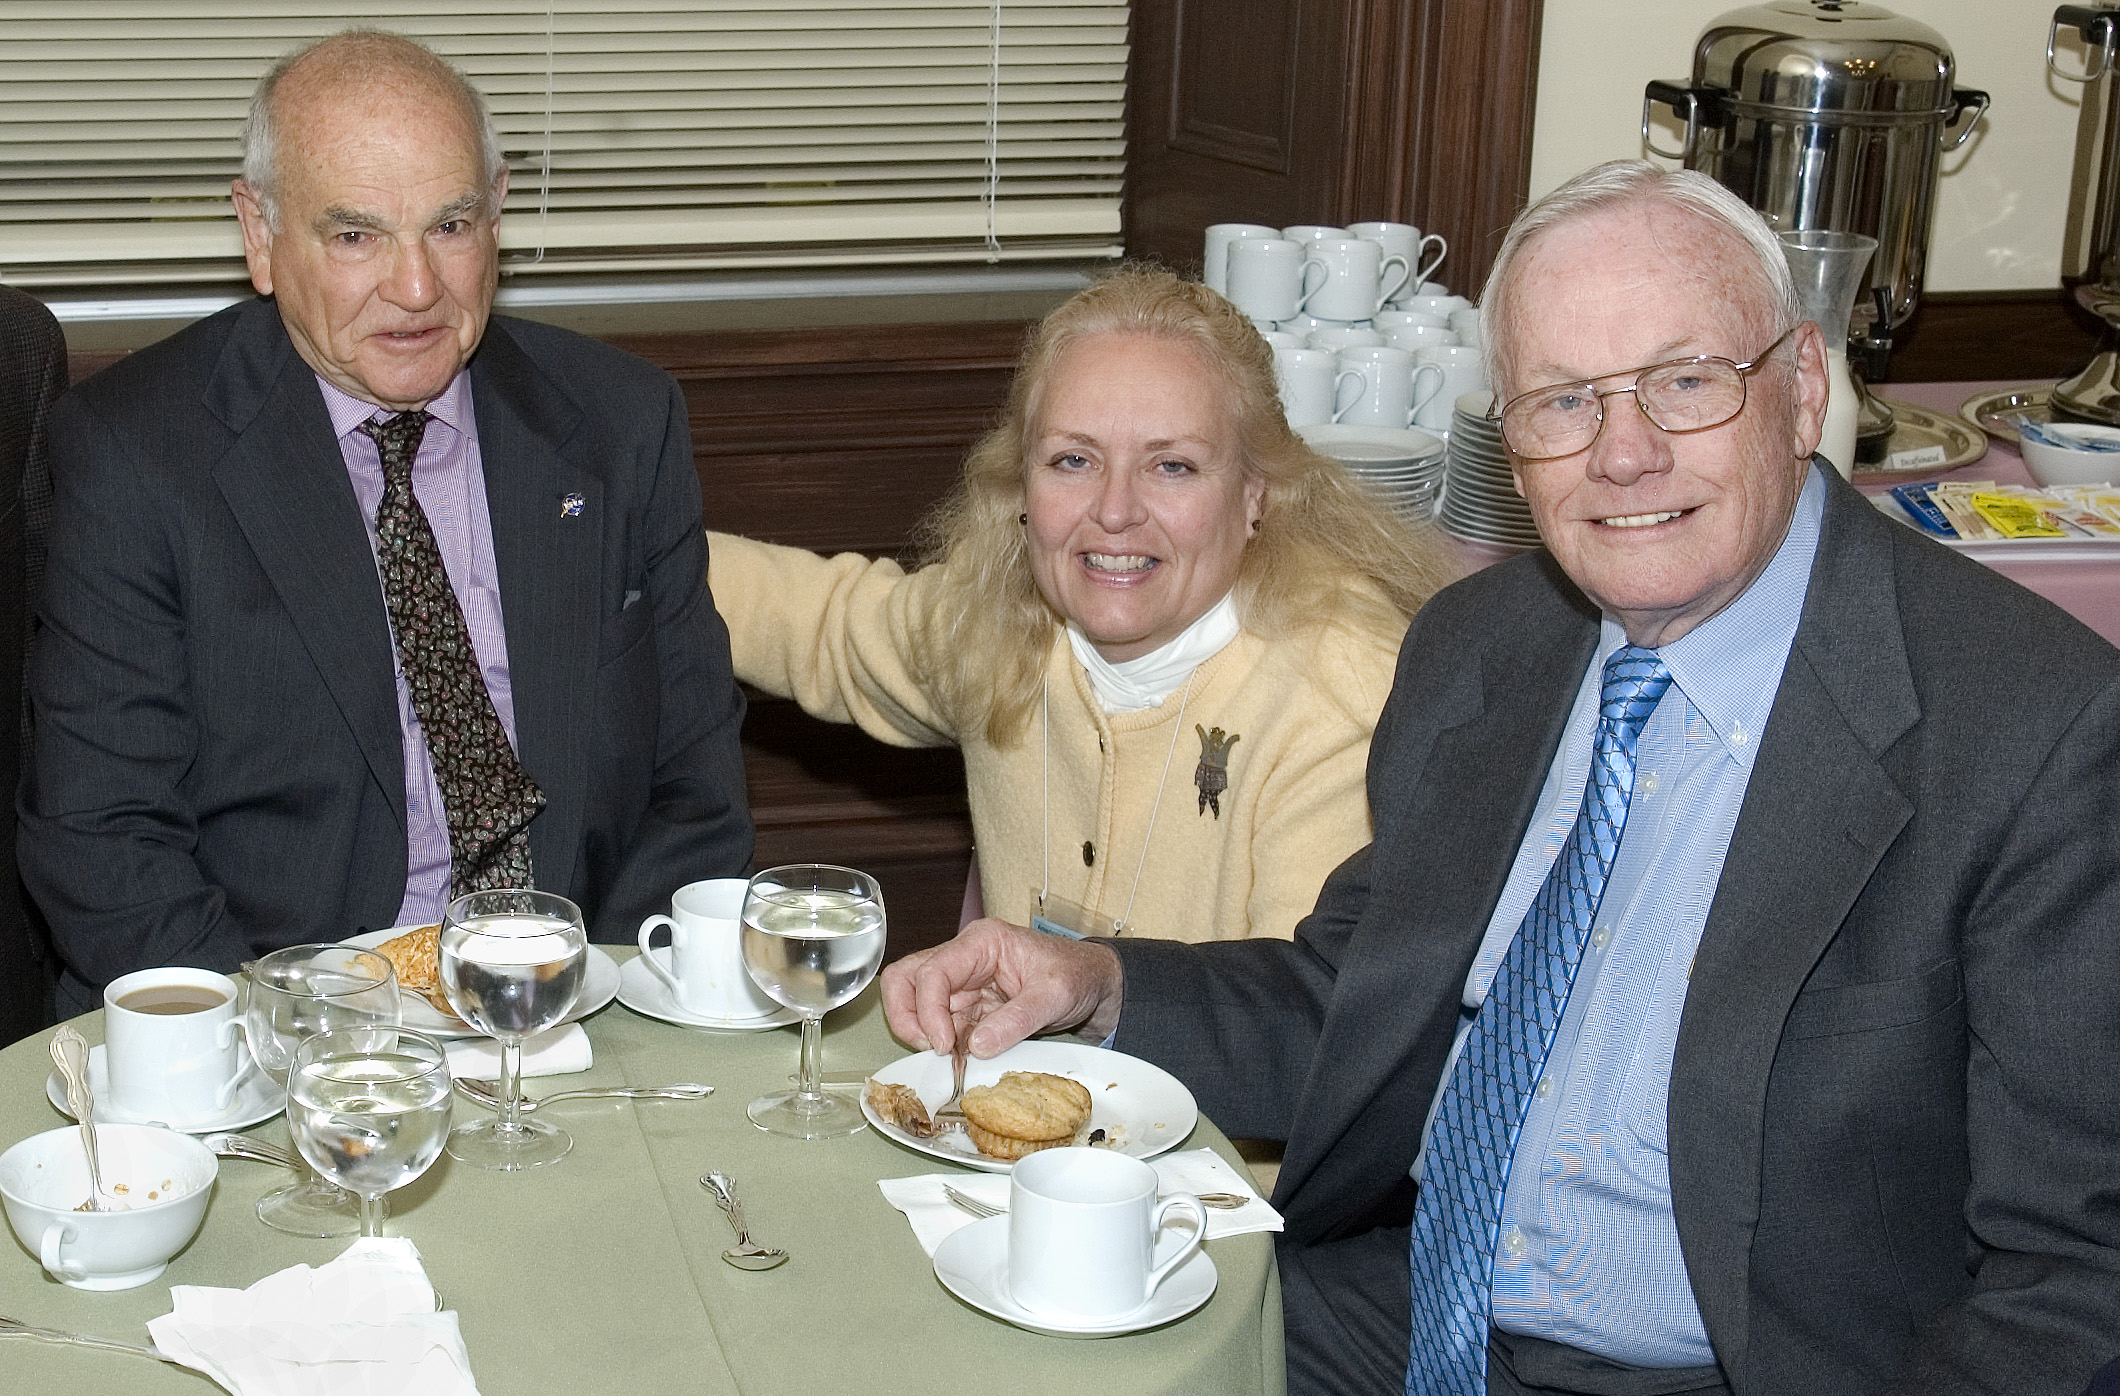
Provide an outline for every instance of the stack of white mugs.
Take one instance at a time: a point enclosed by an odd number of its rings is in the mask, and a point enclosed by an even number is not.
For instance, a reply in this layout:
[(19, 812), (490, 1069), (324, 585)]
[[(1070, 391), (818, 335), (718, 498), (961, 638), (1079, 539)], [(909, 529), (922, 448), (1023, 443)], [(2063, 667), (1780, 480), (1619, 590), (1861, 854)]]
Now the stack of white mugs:
[(1344, 228), (1304, 225), (1279, 229), (1253, 224), (1217, 224), (1206, 229), (1203, 280), (1240, 307), (1273, 346), (1282, 399), (1292, 427), (1331, 423), (1420, 429), (1447, 440), (1457, 397), (1485, 387), (1476, 305), (1431, 279), (1448, 251), (1444, 238), (1409, 224), (1365, 221)]

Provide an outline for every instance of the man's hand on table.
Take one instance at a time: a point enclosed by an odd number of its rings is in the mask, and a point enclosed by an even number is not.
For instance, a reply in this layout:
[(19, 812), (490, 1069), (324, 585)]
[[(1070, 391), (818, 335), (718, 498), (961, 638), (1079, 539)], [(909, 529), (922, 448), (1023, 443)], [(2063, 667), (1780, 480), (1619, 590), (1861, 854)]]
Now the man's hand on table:
[(908, 956), (884, 968), (881, 977), (883, 1002), (891, 1032), (911, 1046), (949, 1053), (955, 1047), (955, 1018), (977, 1012), (979, 1021), (970, 1039), (972, 1055), (988, 1059), (1035, 1033), (1070, 1030), (1099, 1041), (1116, 1030), (1124, 982), (1118, 956), (1094, 940), (1078, 941), (1037, 933), (992, 917), (969, 922), (951, 942)]

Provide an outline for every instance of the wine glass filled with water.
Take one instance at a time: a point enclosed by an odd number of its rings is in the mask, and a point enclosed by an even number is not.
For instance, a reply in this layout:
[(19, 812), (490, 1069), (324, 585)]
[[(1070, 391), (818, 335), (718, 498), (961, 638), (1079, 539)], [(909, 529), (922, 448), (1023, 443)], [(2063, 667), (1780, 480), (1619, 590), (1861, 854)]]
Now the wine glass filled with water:
[(508, 889), (470, 893), (449, 904), (438, 940), (439, 978), (449, 1002), (467, 1023), (500, 1043), (499, 1117), (459, 1127), (449, 1137), (450, 1156), (473, 1166), (505, 1172), (555, 1162), (571, 1148), (571, 1136), (549, 1123), (520, 1117), (518, 1089), (522, 1044), (525, 1038), (565, 1021), (580, 995), (586, 976), (586, 937), (579, 908), (563, 897), (537, 891)]
[(305, 1038), (296, 1048), (289, 1070), (287, 1115), (292, 1142), (313, 1168), (359, 1198), (361, 1236), (381, 1236), (384, 1194), (421, 1176), (443, 1150), (451, 1114), (451, 1080), (443, 1044), (428, 1036), (394, 1025), (340, 1027)]
[[(374, 951), (336, 944), (305, 944), (274, 951), (249, 965), (244, 1024), (248, 1048), (262, 1070), (285, 1088), (297, 1047), (310, 1036), (340, 1028), (397, 1024), (400, 1020), (399, 988), (389, 960)], [(294, 1234), (321, 1237), (357, 1235), (361, 1226), (357, 1198), (311, 1169), (307, 1176), (265, 1194), (256, 1203), (257, 1216), (270, 1227)]]
[(838, 866), (806, 864), (778, 867), (757, 873), (748, 886), (741, 922), (744, 963), (755, 982), (776, 1001), (803, 1014), (799, 1086), (796, 1091), (765, 1096), (750, 1103), (749, 1118), (762, 1129), (805, 1139), (851, 1134), (865, 1123), (857, 1105), (824, 1091), (821, 1084), (821, 1016), (857, 995), (876, 976), (885, 943), (885, 912), (879, 885), (868, 874)]

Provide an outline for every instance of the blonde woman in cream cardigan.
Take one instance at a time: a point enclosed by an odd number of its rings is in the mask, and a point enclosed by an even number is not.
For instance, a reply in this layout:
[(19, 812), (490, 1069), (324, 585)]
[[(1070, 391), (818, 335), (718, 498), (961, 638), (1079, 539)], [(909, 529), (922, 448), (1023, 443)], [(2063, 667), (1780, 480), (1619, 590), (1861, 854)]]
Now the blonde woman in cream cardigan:
[(1290, 432), (1275, 395), (1270, 352), (1245, 318), (1215, 293), (1162, 272), (1125, 270), (1076, 295), (1034, 330), (1000, 425), (973, 450), (959, 486), (931, 523), (930, 561), (916, 572), (850, 554), (832, 558), (718, 534), (711, 539), (711, 589), (728, 623), (738, 677), (892, 744), (962, 747), (985, 911), (1006, 921), (1077, 933), (1143, 935), (1192, 941), (1291, 934), (1331, 869), (1371, 837), (1362, 777), (1370, 738), (1409, 615), (1451, 572), (1434, 538), (1399, 522)]

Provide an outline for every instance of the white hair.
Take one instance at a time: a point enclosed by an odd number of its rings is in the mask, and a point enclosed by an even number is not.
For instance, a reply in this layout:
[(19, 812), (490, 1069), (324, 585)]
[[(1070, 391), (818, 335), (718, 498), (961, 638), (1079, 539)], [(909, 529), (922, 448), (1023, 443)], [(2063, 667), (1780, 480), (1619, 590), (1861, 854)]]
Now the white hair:
[(1763, 218), (1729, 189), (1697, 171), (1667, 169), (1644, 160), (1606, 162), (1578, 174), (1517, 216), (1498, 251), (1481, 298), (1481, 330), (1488, 381), (1500, 384), (1500, 345), (1507, 332), (1507, 285), (1519, 257), (1540, 234), (1560, 225), (1628, 204), (1654, 204), (1697, 215), (1737, 236), (1752, 255), (1761, 277), (1765, 306), (1773, 317), (1772, 334), (1779, 337), (1804, 319), (1804, 308), (1779, 240)]
[(488, 104), (476, 87), (456, 68), (417, 40), (377, 28), (356, 26), (286, 53), (262, 76), (254, 92), (242, 133), (242, 179), (258, 202), (269, 226), (278, 231), (278, 134), (274, 97), (281, 80), (301, 61), (326, 48), (346, 49), (340, 64), (359, 76), (391, 72), (424, 78), (460, 102), (477, 138), (479, 159), (489, 193), (486, 216), (497, 216), (499, 209), (491, 206), (490, 191), (497, 187), (506, 162)]

